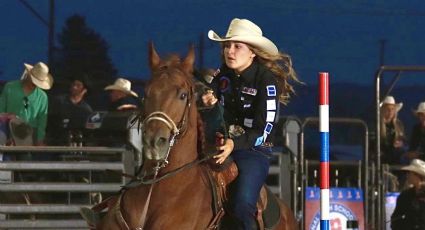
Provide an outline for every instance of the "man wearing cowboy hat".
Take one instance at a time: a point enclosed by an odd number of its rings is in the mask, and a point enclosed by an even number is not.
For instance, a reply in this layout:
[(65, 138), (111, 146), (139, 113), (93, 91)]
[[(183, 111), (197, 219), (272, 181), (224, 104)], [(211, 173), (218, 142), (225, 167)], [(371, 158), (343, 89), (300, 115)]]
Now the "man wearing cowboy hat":
[(35, 143), (38, 145), (44, 145), (45, 131), (47, 123), (48, 103), (48, 97), (44, 90), (49, 90), (53, 84), (53, 79), (49, 72), (48, 66), (42, 62), (39, 62), (33, 66), (29, 64), (24, 64), (25, 69), (20, 80), (8, 82), (4, 87), (0, 99), (0, 113), (11, 113), (28, 123), (34, 130)]
[(407, 171), (407, 182), (411, 188), (402, 191), (397, 199), (396, 207), (391, 217), (391, 228), (394, 230), (407, 230), (418, 229), (422, 230), (425, 229), (425, 162), (418, 159), (413, 159), (409, 166), (402, 167), (402, 170)]
[(416, 158), (425, 159), (425, 154), (424, 156), (425, 150), (425, 102), (421, 102), (418, 106), (416, 110), (413, 111), (418, 120), (418, 121), (414, 126), (411, 133), (409, 145), (409, 152), (406, 154), (407, 158), (411, 159)]
[(79, 136), (83, 133), (88, 116), (93, 112), (93, 109), (85, 99), (85, 97), (89, 87), (89, 80), (87, 75), (83, 75), (81, 76), (77, 76), (73, 78), (67, 94), (63, 94), (53, 98), (50, 108), (49, 114), (48, 135), (55, 138), (49, 138), (52, 142), (48, 144), (59, 145), (65, 145), (70, 144), (71, 136)]
[(114, 83), (105, 87), (105, 90), (110, 92), (109, 93), (110, 99), (110, 103), (108, 109), (110, 111), (116, 111), (131, 110), (139, 108), (136, 99), (139, 95), (135, 92), (131, 90), (131, 83), (129, 80), (122, 78), (118, 78)]

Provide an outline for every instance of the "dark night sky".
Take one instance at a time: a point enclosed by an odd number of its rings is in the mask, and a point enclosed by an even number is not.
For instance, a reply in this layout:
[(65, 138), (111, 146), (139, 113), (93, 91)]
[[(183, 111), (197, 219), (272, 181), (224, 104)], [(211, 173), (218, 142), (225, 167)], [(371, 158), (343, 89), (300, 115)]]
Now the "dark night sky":
[[(219, 66), (219, 55), (218, 44), (208, 41), (206, 35), (208, 29), (214, 29), (219, 35), (224, 35), (231, 19), (235, 17), (251, 19), (261, 27), (265, 36), (274, 41), (281, 51), (289, 53), (293, 58), (294, 65), (302, 80), (308, 83), (315, 83), (318, 71), (329, 71), (331, 75), (331, 82), (343, 82), (365, 84), (373, 84), (373, 75), (379, 64), (379, 40), (385, 39), (385, 63), (396, 65), (425, 65), (425, 2), (421, 0), (394, 0), (326, 1), (308, 0), (303, 1), (261, 0), (210, 1), (194, 0), (159, 0), (155, 1), (107, 0), (57, 0), (56, 5), (56, 33), (60, 32), (66, 18), (76, 13), (85, 16), (87, 24), (101, 35), (110, 45), (110, 56), (120, 75), (131, 78), (146, 78), (148, 74), (147, 65), (147, 42), (153, 39), (160, 54), (171, 52), (185, 53), (189, 43), (198, 43), (202, 32), (205, 40), (204, 65), (215, 68)], [(3, 25), (0, 31), (0, 68), (3, 72), (0, 79), (8, 80), (18, 78), (22, 71), (24, 62), (33, 63), (40, 60), (47, 61), (47, 27), (17, 0), (0, 0), (0, 16)], [(43, 17), (48, 18), (48, 0), (27, 0)]]

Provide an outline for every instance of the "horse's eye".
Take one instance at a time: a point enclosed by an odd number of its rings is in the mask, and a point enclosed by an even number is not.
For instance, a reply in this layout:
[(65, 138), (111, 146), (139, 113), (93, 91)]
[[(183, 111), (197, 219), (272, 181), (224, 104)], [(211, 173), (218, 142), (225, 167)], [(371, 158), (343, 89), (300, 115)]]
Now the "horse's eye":
[(183, 100), (187, 98), (187, 93), (183, 93), (180, 95), (180, 99)]

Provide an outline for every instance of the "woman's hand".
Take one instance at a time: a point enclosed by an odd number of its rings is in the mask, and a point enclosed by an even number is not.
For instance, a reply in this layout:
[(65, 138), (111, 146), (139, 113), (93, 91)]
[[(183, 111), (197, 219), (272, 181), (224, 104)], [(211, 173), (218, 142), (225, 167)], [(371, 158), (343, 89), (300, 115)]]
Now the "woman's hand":
[(220, 145), (217, 146), (217, 149), (219, 153), (212, 158), (218, 159), (216, 161), (217, 164), (222, 164), (232, 152), (234, 147), (234, 143), (232, 139), (228, 138), (226, 140), (222, 139), (221, 140)]
[(394, 146), (395, 148), (399, 148), (403, 147), (404, 143), (403, 140), (402, 140), (398, 139), (400, 140), (395, 140), (394, 142)]
[(204, 106), (208, 107), (214, 105), (218, 100), (213, 93), (213, 91), (211, 90), (207, 90), (202, 96), (202, 101), (204, 105)]

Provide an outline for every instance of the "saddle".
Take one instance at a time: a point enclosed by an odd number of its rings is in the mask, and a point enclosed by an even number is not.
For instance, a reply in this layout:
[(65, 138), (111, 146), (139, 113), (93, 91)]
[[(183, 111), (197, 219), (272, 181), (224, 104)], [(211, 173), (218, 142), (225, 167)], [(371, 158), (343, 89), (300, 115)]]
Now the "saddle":
[[(224, 164), (219, 166), (212, 161), (204, 165), (203, 164), (205, 174), (211, 186), (213, 201), (214, 216), (207, 229), (227, 229), (228, 227), (226, 223), (221, 223), (225, 213), (224, 204), (229, 200), (229, 192), (227, 188), (230, 183), (235, 180), (238, 174), (238, 170), (236, 165), (233, 160), (226, 160)], [(259, 199), (257, 203), (257, 215), (256, 213), (257, 224), (256, 229), (263, 230), (272, 228), (280, 221), (280, 211), (279, 206), (275, 197), (269, 189), (265, 186), (263, 186), (260, 193)], [(80, 214), (87, 222), (90, 229), (96, 229), (96, 225), (103, 215), (105, 210), (110, 210), (116, 208), (120, 203), (122, 192), (118, 195), (109, 197), (100, 203), (95, 205), (91, 208), (85, 207), (80, 208)], [(115, 217), (120, 218), (120, 215)]]
[[(213, 190), (213, 201), (216, 207), (215, 208), (216, 217), (212, 220), (217, 222), (215, 223), (211, 223), (208, 229), (216, 229), (218, 228), (222, 230), (227, 229), (234, 229), (232, 225), (232, 220), (227, 220), (232, 217), (228, 214), (225, 218), (224, 223), (220, 223), (223, 217), (224, 213), (220, 213), (225, 203), (228, 202), (229, 194), (227, 187), (231, 182), (235, 180), (238, 174), (238, 170), (236, 164), (231, 160), (226, 160), (224, 164), (220, 166), (215, 165), (215, 163), (209, 162), (209, 172), (214, 180), (211, 182)], [(274, 229), (272, 228), (280, 222), (280, 210), (278, 202), (272, 191), (265, 186), (263, 186), (260, 192), (259, 200), (257, 202), (257, 211), (256, 215), (257, 225), (252, 227), (255, 229), (262, 230), (267, 229)]]

